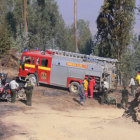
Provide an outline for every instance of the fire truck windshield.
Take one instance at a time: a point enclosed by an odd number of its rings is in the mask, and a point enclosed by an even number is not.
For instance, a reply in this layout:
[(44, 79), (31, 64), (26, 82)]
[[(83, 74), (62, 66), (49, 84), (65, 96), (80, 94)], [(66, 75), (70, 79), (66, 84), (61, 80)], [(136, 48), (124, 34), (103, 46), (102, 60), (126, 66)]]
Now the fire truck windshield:
[(31, 60), (31, 57), (29, 56), (23, 56), (22, 62), (25, 63), (26, 63), (30, 64)]

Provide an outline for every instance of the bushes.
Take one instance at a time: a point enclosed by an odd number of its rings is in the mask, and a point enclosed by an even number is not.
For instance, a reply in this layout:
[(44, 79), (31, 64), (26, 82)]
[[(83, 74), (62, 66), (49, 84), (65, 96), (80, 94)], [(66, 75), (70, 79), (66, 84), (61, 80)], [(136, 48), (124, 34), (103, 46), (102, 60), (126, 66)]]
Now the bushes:
[(5, 26), (1, 25), (0, 28), (0, 57), (4, 55), (11, 47), (11, 42), (10, 38), (8, 34), (8, 32)]

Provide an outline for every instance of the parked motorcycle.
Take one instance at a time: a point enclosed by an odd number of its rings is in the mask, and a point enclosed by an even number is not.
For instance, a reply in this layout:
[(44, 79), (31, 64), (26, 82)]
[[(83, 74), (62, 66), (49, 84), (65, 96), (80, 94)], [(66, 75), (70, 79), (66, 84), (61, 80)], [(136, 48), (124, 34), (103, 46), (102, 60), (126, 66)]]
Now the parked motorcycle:
[(6, 85), (1, 85), (0, 88), (0, 99), (5, 100), (10, 100), (11, 96), (11, 91), (8, 83), (4, 84)]
[[(1, 73), (0, 74), (0, 80), (1, 78), (0, 87), (0, 99), (3, 100), (11, 101), (11, 90), (9, 85), (10, 84), (6, 82), (7, 76), (7, 74)], [(25, 100), (26, 98), (25, 92), (24, 91), (24, 87), (23, 89), (24, 85), (23, 83), (22, 86), (21, 84), (18, 90), (17, 88), (16, 100)]]
[[(0, 89), (0, 99), (3, 100), (11, 101), (11, 90), (8, 83), (6, 83), (6, 84), (1, 86)], [(25, 100), (26, 98), (26, 97), (25, 93), (24, 88), (19, 88), (21, 89), (17, 89), (16, 100)]]

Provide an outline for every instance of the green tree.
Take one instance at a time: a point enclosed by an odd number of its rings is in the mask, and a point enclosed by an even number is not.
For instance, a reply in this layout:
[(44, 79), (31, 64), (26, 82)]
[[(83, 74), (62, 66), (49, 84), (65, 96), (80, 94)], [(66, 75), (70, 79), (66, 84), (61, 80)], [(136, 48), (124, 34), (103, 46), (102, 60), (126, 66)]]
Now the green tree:
[(134, 49), (133, 57), (134, 55), (135, 65), (135, 69), (137, 72), (140, 71), (140, 34), (137, 38), (136, 34), (133, 39), (133, 43), (132, 41)]
[(128, 81), (127, 84), (128, 86), (128, 83), (131, 77), (135, 77), (137, 73), (140, 69), (140, 61), (139, 63), (140, 57), (140, 43), (137, 36), (135, 34), (131, 40), (131, 44), (127, 50), (126, 52), (121, 55), (121, 60), (120, 67), (122, 78), (126, 80), (124, 81)]
[(1, 25), (0, 28), (0, 56), (2, 56), (10, 49), (12, 44), (10, 38), (8, 34), (8, 31), (5, 25)]
[(97, 19), (97, 26), (98, 30), (97, 34), (97, 38), (99, 46), (99, 54), (100, 56), (116, 58), (120, 59), (122, 54), (125, 52), (130, 43), (130, 40), (132, 36), (132, 32), (134, 21), (134, 16), (135, 0), (112, 0), (105, 0), (100, 13)]
[[(82, 19), (81, 19), (77, 21), (77, 32), (78, 44), (78, 48), (80, 53), (89, 54), (91, 54), (93, 45), (92, 40), (92, 35), (89, 28), (89, 23), (85, 21)], [(74, 44), (75, 38), (74, 23), (67, 31), (67, 39), (66, 37), (67, 43), (67, 50), (70, 51), (74, 52), (75, 50)]]
[(12, 43), (11, 42), (9, 35), (9, 33), (7, 29), (7, 26), (5, 25), (7, 25), (4, 19), (3, 3), (3, 2), (4, 1), (0, 0), (0, 22), (1, 20), (0, 25), (0, 57), (4, 55), (10, 48)]
[(4, 6), (6, 10), (6, 12), (5, 16), (8, 23), (9, 30), (11, 34), (12, 37), (14, 38), (15, 42), (14, 44), (19, 48), (26, 48), (24, 47), (33, 48), (37, 46), (38, 46), (43, 49), (46, 45), (50, 41), (54, 39), (56, 44), (56, 46), (61, 46), (61, 48), (64, 48), (65, 43), (62, 43), (63, 35), (64, 33), (61, 31), (65, 31), (65, 25), (63, 20), (58, 10), (57, 3), (53, 0), (28, 0), (27, 3), (27, 13), (28, 33), (28, 37), (25, 37), (24, 33), (23, 8), (23, 4), (24, 6), (23, 0), (8, 0), (4, 2)]
[[(37, 3), (35, 2), (28, 6), (28, 13), (31, 13), (29, 14), (28, 15), (28, 27), (29, 31), (32, 35), (31, 39), (30, 46), (35, 46), (35, 44), (40, 47), (44, 48), (48, 41), (53, 40), (51, 39), (58, 40), (61, 35), (62, 37), (62, 33), (60, 32), (59, 32), (61, 27), (62, 31), (64, 27), (63, 20), (58, 11), (57, 3), (53, 0), (38, 0)], [(56, 41), (56, 43), (61, 43), (58, 41)], [(61, 44), (56, 44), (59, 45)]]
[(91, 54), (92, 51), (91, 50), (93, 46), (92, 41), (92, 35), (89, 28), (89, 23), (84, 21), (85, 20), (82, 19), (78, 20), (77, 24), (78, 34), (78, 46), (80, 53)]

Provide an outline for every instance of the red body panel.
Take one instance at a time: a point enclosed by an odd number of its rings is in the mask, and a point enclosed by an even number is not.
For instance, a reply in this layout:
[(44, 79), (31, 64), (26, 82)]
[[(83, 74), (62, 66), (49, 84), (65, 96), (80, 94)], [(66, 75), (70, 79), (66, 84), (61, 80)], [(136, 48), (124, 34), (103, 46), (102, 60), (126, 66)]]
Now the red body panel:
[(81, 84), (83, 80), (79, 79), (71, 78), (67, 78), (67, 87), (68, 89), (69, 85), (72, 81), (77, 82), (79, 82)]
[(11, 92), (11, 90), (9, 90), (6, 92), (10, 94)]
[[(36, 72), (38, 75), (39, 82), (44, 82), (48, 84), (50, 84), (50, 76), (51, 68), (52, 56), (49, 54), (42, 54), (42, 52), (36, 51), (30, 51), (28, 52), (29, 51), (25, 52), (22, 55), (22, 59), (23, 61), (23, 56), (27, 56), (31, 57), (31, 59), (30, 63), (26, 63), (26, 61), (24, 64), (20, 64), (20, 71), (18, 75), (20, 77), (25, 77), (30, 74), (34, 74)], [(42, 59), (46, 59), (48, 60), (48, 64), (46, 68), (46, 66), (42, 66), (41, 63)], [(39, 61), (37, 60), (38, 58), (39, 60)], [(34, 61), (33, 59), (34, 57)]]
[[(40, 64), (37, 69), (38, 73), (39, 79), (40, 82), (44, 82), (48, 84), (50, 84), (50, 80), (51, 66), (52, 58), (47, 58), (48, 59), (48, 66), (46, 67), (42, 67)], [(43, 58), (44, 59), (47, 57), (44, 57), (40, 59), (40, 62)]]
[(0, 93), (3, 93), (4, 89), (5, 88), (0, 88)]

